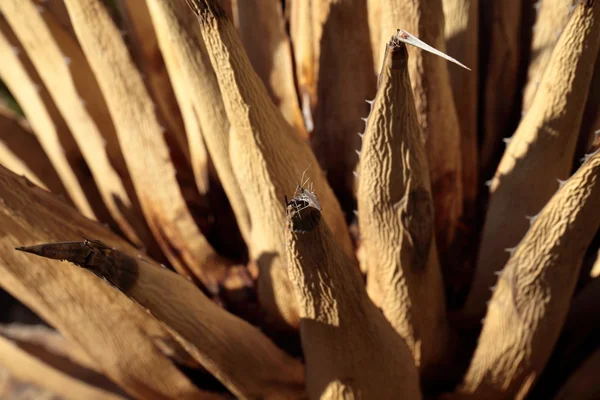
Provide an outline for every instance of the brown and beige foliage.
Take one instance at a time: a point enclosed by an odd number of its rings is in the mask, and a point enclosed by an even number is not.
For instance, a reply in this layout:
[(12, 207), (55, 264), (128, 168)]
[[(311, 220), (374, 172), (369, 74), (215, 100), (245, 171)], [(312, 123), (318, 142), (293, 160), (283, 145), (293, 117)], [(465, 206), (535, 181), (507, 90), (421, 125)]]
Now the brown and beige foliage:
[(600, 0), (548, 0), (535, 5), (521, 0), (0, 0), (0, 398), (122, 399), (478, 399), (597, 398), (600, 243), (600, 67)]

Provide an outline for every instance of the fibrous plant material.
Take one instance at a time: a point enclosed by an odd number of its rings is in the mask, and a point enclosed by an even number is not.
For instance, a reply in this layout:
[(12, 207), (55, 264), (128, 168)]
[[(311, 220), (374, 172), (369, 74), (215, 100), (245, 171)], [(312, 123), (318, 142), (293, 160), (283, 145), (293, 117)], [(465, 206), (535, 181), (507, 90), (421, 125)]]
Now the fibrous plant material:
[(291, 24), (299, 24), (297, 28), (291, 28), (297, 33), (297, 37), (293, 38), (299, 76), (300, 97), (309, 99), (309, 106), (303, 103), (303, 107), (310, 107), (314, 129), (311, 135), (311, 146), (320, 165), (327, 173), (327, 179), (337, 195), (345, 212), (350, 213), (353, 208), (354, 186), (353, 171), (357, 163), (356, 151), (360, 146), (360, 140), (357, 134), (364, 132), (364, 124), (360, 119), (368, 115), (369, 107), (365, 100), (372, 99), (376, 89), (376, 80), (371, 64), (363, 61), (373, 58), (370, 44), (366, 0), (347, 0), (341, 1), (323, 0), (295, 6), (291, 20)]
[(191, 162), (200, 191), (204, 193), (208, 190), (208, 178), (206, 166), (196, 160), (191, 159), (190, 151), (182, 118), (177, 101), (174, 95), (170, 76), (165, 66), (163, 55), (160, 51), (156, 33), (149, 12), (147, 2), (142, 0), (118, 0), (114, 2), (119, 8), (125, 26), (124, 37), (132, 49), (134, 60), (144, 75), (144, 79), (156, 103), (157, 110), (164, 121), (165, 125), (164, 129), (187, 163)]
[[(580, 135), (576, 155), (582, 155), (600, 149), (600, 96), (594, 95), (589, 95), (583, 116)], [(589, 91), (590, 94), (600, 93), (600, 56), (597, 56), (592, 79)]]
[(434, 233), (434, 214), (424, 136), (418, 123), (408, 71), (408, 54), (406, 46), (395, 35), (387, 45), (379, 81), (378, 92), (368, 121), (361, 151), (360, 170), (358, 181), (358, 212), (361, 240), (363, 270), (367, 270), (367, 292), (397, 332), (407, 343), (417, 364), (424, 370), (441, 360), (448, 341), (448, 332), (443, 285), (440, 272)]
[(13, 46), (14, 41), (9, 40), (10, 29), (2, 16), (0, 20), (0, 52), (2, 56), (2, 63), (0, 63), (0, 76), (23, 109), (24, 114), (30, 122), (32, 129), (59, 176), (70, 199), (85, 216), (95, 219), (95, 214), (77, 177), (69, 162), (69, 152), (62, 146), (61, 139), (67, 129), (65, 123), (45, 89), (33, 80), (23, 55), (18, 53), (22, 50)]
[(294, 53), (296, 77), (298, 88), (300, 103), (306, 129), (310, 135), (314, 128), (313, 113), (317, 97), (318, 51), (316, 37), (321, 34), (321, 29), (320, 25), (313, 26), (314, 19), (313, 14), (312, 0), (307, 1), (292, 1), (290, 15), (290, 35)]
[(187, 207), (176, 178), (176, 170), (169, 156), (169, 150), (151, 98), (138, 71), (135, 66), (118, 30), (100, 0), (66, 0), (66, 5), (78, 38), (106, 99), (122, 148), (127, 150), (124, 154), (143, 212), (156, 239), (174, 267), (183, 274), (189, 276), (194, 275), (213, 293), (218, 290), (217, 283), (225, 273), (226, 263), (214, 250), (200, 231)]
[(480, 71), (483, 75), (480, 100), (482, 104), (480, 117), (481, 121), (480, 172), (485, 179), (492, 175), (502, 146), (502, 138), (511, 131), (508, 123), (517, 95), (517, 83), (519, 68), (522, 62), (521, 56), (523, 0), (504, 0), (502, 1), (484, 1), (480, 2), (481, 16), (482, 38), (486, 44), (480, 58), (485, 60)]
[(382, 41), (381, 30), (380, 26), (382, 7), (382, 0), (367, 0), (368, 25), (371, 44), (371, 48), (373, 57), (373, 62), (374, 70), (377, 75), (380, 71), (379, 68), (382, 57), (382, 51), (384, 50), (381, 45)]
[(64, 194), (65, 190), (57, 174), (39, 142), (24, 119), (11, 112), (0, 107), (0, 163), (18, 175), (23, 175), (35, 184), (52, 192), (58, 194)]
[(593, 71), (593, 64), (600, 46), (600, 30), (597, 25), (600, 18), (600, 1), (581, 1), (557, 44), (529, 111), (522, 121), (510, 141), (490, 187), (491, 196), (487, 213), (473, 286), (465, 307), (468, 314), (475, 313), (480, 319), (485, 307), (485, 302), (489, 297), (489, 288), (495, 280), (495, 272), (501, 270), (509, 256), (509, 250), (517, 244), (535, 216), (556, 190), (558, 185), (557, 180), (566, 179), (570, 173), (582, 116)]
[(218, 83), (199, 30), (197, 19), (183, 0), (167, 2), (148, 0), (148, 5), (155, 28), (157, 37), (163, 54), (184, 119), (192, 156), (195, 160), (195, 154), (201, 152), (204, 146), (198, 143), (205, 143), (219, 178), (236, 218), (239, 229), (246, 242), (250, 243), (250, 215), (238, 183), (235, 177), (229, 153), (229, 132), (230, 126), (223, 103)]
[(0, 335), (0, 362), (3, 366), (8, 367), (12, 375), (17, 378), (28, 381), (34, 381), (39, 385), (66, 399), (74, 400), (79, 399), (102, 400), (113, 400), (124, 399), (117, 395), (77, 380), (45, 363), (21, 349), (14, 343)]
[(321, 208), (314, 192), (300, 187), (298, 194), (287, 205), (286, 238), (288, 271), (300, 312), (300, 332), (306, 363), (306, 381), (307, 393), (311, 399), (368, 398), (379, 399), (396, 398), (400, 392), (405, 399), (421, 399), (417, 371), (406, 343), (368, 297), (358, 267), (337, 244), (324, 219), (320, 218)]
[[(479, 399), (524, 397), (542, 371), (549, 358), (563, 326), (585, 251), (600, 226), (600, 215), (597, 208), (600, 203), (600, 152), (595, 152), (549, 201), (522, 240), (500, 275), (488, 308), (478, 345), (460, 391), (471, 394), (470, 398)], [(577, 12), (593, 14), (588, 5), (582, 4)], [(595, 18), (599, 17), (596, 9)]]
[(523, 90), (522, 111), (527, 112), (530, 107), (545, 70), (550, 60), (555, 46), (579, 0), (543, 0), (534, 4), (537, 16), (535, 23), (532, 28), (533, 32), (532, 36), (531, 51), (530, 59), (527, 72), (527, 82)]
[(285, 118), (297, 131), (300, 136), (306, 140), (308, 137), (299, 105), (295, 87), (291, 44), (287, 35), (281, 1), (277, 0), (264, 0), (259, 2), (245, 1), (237, 2), (238, 29), (247, 54), (255, 70), (265, 84), (273, 101), (278, 107)]
[[(76, 85), (85, 82), (89, 86), (93, 86), (90, 69), (78, 45), (68, 33), (53, 18), (52, 14), (40, 13), (32, 0), (18, 1), (8, 0), (2, 2), (0, 8), (22, 44), (66, 122), (85, 160), (91, 171), (103, 201), (111, 215), (128, 239), (139, 247), (143, 246), (143, 241), (149, 234), (143, 222), (135, 199), (131, 199), (122, 180), (109, 159), (102, 131), (105, 135), (114, 134), (114, 129), (105, 106), (94, 105), (90, 108), (85, 105), (80, 92), (82, 88)], [(100, 95), (97, 89), (94, 94)]]
[[(435, 214), (436, 237), (442, 261), (446, 259), (445, 255), (454, 238), (458, 222), (463, 212), (463, 195), (461, 171), (461, 148), (460, 129), (455, 107), (447, 64), (444, 60), (425, 53), (419, 48), (409, 48), (410, 55), (408, 65), (416, 108), (418, 121), (425, 136)], [(413, 0), (407, 1), (383, 0), (382, 7), (381, 34), (384, 41), (395, 33), (397, 29), (404, 29), (431, 46), (443, 52), (445, 51), (444, 27), (444, 18), (441, 0)]]
[(51, 355), (65, 359), (72, 363), (84, 367), (87, 371), (101, 372), (95, 363), (82, 349), (53, 329), (44, 325), (35, 325), (27, 324), (11, 323), (4, 325), (0, 325), (0, 335), (11, 341), (31, 354), (44, 352)]
[(87, 271), (52, 260), (39, 259), (32, 263), (31, 255), (13, 250), (16, 246), (57, 241), (64, 237), (81, 237), (88, 234), (101, 239), (107, 243), (118, 243), (134, 253), (133, 248), (101, 226), (78, 214), (46, 191), (36, 188), (23, 178), (19, 178), (4, 168), (0, 167), (0, 228), (3, 237), (0, 243), (0, 286), (29, 307), (62, 333), (65, 337), (80, 346), (97, 364), (102, 371), (134, 397), (145, 398), (176, 398), (187, 399), (210, 396), (193, 385), (155, 345), (155, 341), (172, 341), (172, 337), (168, 334), (158, 321), (116, 290)]
[(99, 241), (52, 243), (25, 247), (20, 250), (50, 258), (68, 260), (92, 272), (109, 282), (149, 311), (167, 325), (188, 354), (182, 357), (190, 357), (221, 381), (232, 393), (240, 398), (301, 398), (304, 392), (303, 383), (304, 373), (301, 364), (285, 354), (256, 328), (220, 308), (203, 294), (195, 285), (179, 275), (143, 258), (131, 256)]
[(445, 31), (446, 47), (448, 54), (460, 60), (472, 69), (468, 70), (451, 65), (448, 66), (453, 96), (460, 128), (460, 149), (464, 207), (463, 214), (463, 221), (472, 231), (479, 182), (478, 147), (478, 85), (479, 73), (478, 69), (479, 23), (479, 0), (443, 0), (443, 5), (445, 21)]
[(298, 326), (297, 307), (285, 269), (283, 234), (285, 214), (281, 204), (289, 184), (302, 176), (303, 171), (313, 179), (314, 188), (319, 191), (324, 209), (323, 217), (331, 228), (336, 240), (350, 257), (353, 253), (349, 233), (339, 204), (309, 147), (286, 121), (270, 99), (267, 90), (253, 69), (234, 26), (227, 18), (219, 2), (215, 0), (186, 0), (199, 18), (200, 29), (218, 80), (228, 118), (231, 124), (230, 139), (230, 156), (234, 172), (243, 194), (250, 213), (252, 228), (250, 247), (251, 258), (257, 261), (260, 270), (258, 292), (261, 304), (274, 319), (285, 323), (281, 326)]

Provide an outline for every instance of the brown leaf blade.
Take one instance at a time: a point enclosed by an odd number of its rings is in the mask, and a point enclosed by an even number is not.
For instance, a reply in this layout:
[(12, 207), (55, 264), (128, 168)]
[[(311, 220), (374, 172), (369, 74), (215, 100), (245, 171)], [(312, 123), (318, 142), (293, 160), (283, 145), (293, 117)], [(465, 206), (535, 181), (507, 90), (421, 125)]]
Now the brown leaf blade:
[[(418, 120), (425, 137), (435, 211), (436, 237), (444, 271), (446, 266), (447, 254), (455, 237), (458, 224), (463, 214), (462, 166), (461, 162), (460, 143), (461, 133), (453, 97), (448, 66), (444, 59), (461, 64), (445, 54), (444, 23), (442, 0), (410, 0), (406, 1), (382, 0), (384, 11), (381, 15), (381, 30), (382, 40), (386, 40), (397, 32), (401, 40), (414, 46), (409, 48), (409, 71), (417, 113)], [(439, 57), (433, 57), (425, 52), (431, 53)]]
[(482, 235), (473, 285), (465, 306), (466, 312), (480, 319), (485, 307), (484, 303), (489, 297), (489, 288), (495, 280), (495, 272), (500, 270), (509, 258), (508, 249), (515, 246), (529, 227), (527, 217), (535, 216), (557, 189), (557, 179), (564, 180), (570, 175), (580, 126), (593, 72), (595, 59), (600, 49), (600, 31), (597, 26), (600, 15), (600, 2), (581, 2), (566, 28), (554, 51), (532, 105), (509, 142), (506, 151), (490, 184), (490, 199)]
[(423, 135), (417, 117), (408, 70), (408, 53), (400, 32), (388, 42), (379, 81), (378, 93), (375, 98), (363, 140), (358, 181), (358, 214), (361, 237), (361, 260), (367, 273), (367, 290), (370, 296), (381, 309), (398, 334), (406, 340), (418, 366), (429, 374), (435, 369), (434, 365), (444, 358), (449, 336), (445, 307), (445, 298), (434, 233), (434, 216), (428, 164)]
[(62, 396), (66, 399), (115, 400), (123, 399), (122, 397), (79, 381), (43, 362), (21, 349), (7, 338), (0, 336), (0, 365), (8, 368), (12, 375), (17, 378), (26, 381), (32, 382), (51, 391), (56, 394)]
[(20, 1), (6, 0), (0, 7), (14, 31), (19, 38), (66, 122), (90, 170), (105, 204), (112, 216), (126, 236), (140, 248), (143, 244), (137, 232), (145, 236), (147, 229), (135, 211), (130, 197), (120, 176), (112, 165), (108, 155), (103, 136), (101, 132), (114, 129), (107, 114), (93, 119), (94, 115), (84, 103), (77, 84), (78, 70), (87, 70), (87, 81), (91, 72), (78, 45), (66, 31), (55, 21), (50, 13), (40, 13), (32, 0)]
[(124, 156), (145, 217), (156, 239), (171, 262), (182, 274), (189, 276), (193, 273), (211, 292), (218, 292), (218, 280), (225, 273), (226, 264), (213, 249), (196, 224), (186, 204), (176, 178), (176, 169), (169, 155), (169, 149), (148, 91), (131, 57), (118, 29), (114, 24), (104, 4), (98, 0), (69, 0), (65, 2), (78, 38), (106, 99), (122, 148), (127, 149)]
[(288, 272), (299, 307), (300, 319), (300, 331), (306, 362), (306, 386), (310, 398), (332, 399), (343, 398), (396, 398), (400, 392), (406, 399), (421, 399), (417, 372), (406, 342), (397, 333), (369, 298), (357, 265), (344, 252), (335, 241), (324, 219), (320, 217), (321, 210), (308, 200), (317, 196), (311, 191), (304, 189), (287, 204), (286, 239), (286, 256), (288, 263)]
[(475, 399), (502, 397), (525, 396), (547, 363), (564, 323), (585, 252), (600, 226), (600, 216), (597, 211), (597, 206), (600, 202), (600, 151), (592, 155), (552, 198), (543, 209), (516, 249), (500, 276), (491, 299), (478, 345), (460, 391)]
[(274, 102), (278, 107), (285, 118), (305, 141), (308, 137), (298, 102), (294, 79), (290, 41), (287, 35), (281, 2), (277, 0), (267, 0), (258, 2), (241, 1), (237, 3), (238, 27), (242, 41), (252, 65), (265, 84)]
[(6, 290), (55, 327), (68, 339), (79, 345), (98, 365), (109, 376), (131, 395), (143, 398), (195, 398), (204, 395), (148, 340), (149, 336), (170, 337), (156, 320), (112, 287), (101, 281), (88, 272), (72, 266), (48, 259), (32, 259), (30, 255), (13, 250), (24, 243), (52, 242), (67, 237), (93, 236), (114, 244), (118, 244), (134, 252), (133, 248), (100, 226), (83, 217), (70, 209), (43, 190), (29, 187), (26, 183), (2, 167), (0, 171), (0, 268), (0, 285)]
[(252, 225), (252, 241), (249, 246), (252, 259), (256, 260), (260, 270), (258, 285), (259, 297), (262, 305), (278, 326), (284, 328), (296, 328), (298, 323), (297, 306), (291, 292), (289, 280), (283, 267), (285, 262), (282, 235), (285, 217), (281, 202), (290, 183), (297, 181), (304, 172), (313, 179), (315, 190), (320, 190), (324, 216), (340, 245), (352, 256), (353, 251), (347, 226), (339, 204), (308, 145), (297, 135), (272, 102), (264, 85), (253, 69), (233, 24), (227, 19), (224, 11), (217, 0), (186, 0), (199, 18), (200, 29), (218, 80), (228, 118), (231, 124), (230, 153), (234, 172), (243, 194), (249, 211)]
[[(221, 309), (203, 294), (195, 285), (178, 275), (147, 260), (130, 256), (97, 240), (86, 240), (82, 242), (51, 243), (24, 247), (16, 249), (43, 257), (70, 261), (106, 280), (144, 307), (168, 326), (168, 331), (174, 335), (175, 340), (156, 338), (155, 341), (166, 355), (184, 365), (193, 365), (192, 360), (200, 364), (216, 377), (239, 398), (301, 398), (304, 394), (302, 365), (285, 354), (253, 326)], [(169, 348), (171, 344), (181, 343), (182, 351)]]
[(94, 211), (76, 174), (71, 167), (69, 157), (69, 149), (63, 147), (61, 141), (61, 134), (66, 127), (56, 108), (45, 91), (36, 83), (27, 67), (27, 63), (21, 59), (24, 55), (19, 55), (21, 49), (13, 46), (15, 39), (10, 28), (4, 19), (0, 19), (0, 51), (3, 61), (0, 65), (0, 76), (23, 109), (25, 115), (30, 122), (32, 129), (59, 176), (71, 200), (82, 213), (90, 218), (96, 218)]

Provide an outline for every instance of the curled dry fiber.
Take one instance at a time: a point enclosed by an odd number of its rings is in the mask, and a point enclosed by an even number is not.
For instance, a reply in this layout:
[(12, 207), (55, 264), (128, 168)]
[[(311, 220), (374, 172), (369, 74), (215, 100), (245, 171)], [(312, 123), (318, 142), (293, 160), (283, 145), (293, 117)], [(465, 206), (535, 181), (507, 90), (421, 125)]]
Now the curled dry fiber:
[(600, 0), (507, 1), (439, 0), (0, 0), (0, 398), (120, 399), (598, 399), (600, 387), (597, 376), (600, 303), (600, 115), (599, 102)]

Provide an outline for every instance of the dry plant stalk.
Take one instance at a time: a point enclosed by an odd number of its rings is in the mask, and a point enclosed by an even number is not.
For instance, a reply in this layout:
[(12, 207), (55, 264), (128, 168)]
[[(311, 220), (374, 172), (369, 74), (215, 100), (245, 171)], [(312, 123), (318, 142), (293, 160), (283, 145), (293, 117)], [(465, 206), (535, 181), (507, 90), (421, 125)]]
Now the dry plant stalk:
[(386, 318), (408, 345), (418, 366), (425, 369), (440, 361), (448, 338), (444, 292), (434, 236), (434, 216), (425, 143), (417, 118), (408, 70), (408, 54), (406, 46), (394, 36), (387, 45), (379, 81), (379, 87), (367, 125), (362, 147), (358, 183), (358, 212), (361, 240), (363, 270), (367, 270), (367, 291), (372, 300), (381, 308)]
[(481, 1), (481, 26), (486, 28), (482, 33), (482, 39), (486, 44), (484, 57), (488, 60), (481, 71), (484, 77), (482, 84), (480, 102), (483, 103), (481, 114), (482, 141), (480, 147), (480, 173), (487, 179), (494, 171), (502, 143), (503, 136), (507, 134), (507, 125), (517, 94), (517, 80), (521, 58), (521, 32), (523, 0), (503, 0), (501, 1)]
[(8, 398), (16, 400), (22, 400), (23, 388), (24, 387), (28, 388), (25, 394), (30, 398), (52, 398), (55, 394), (44, 388), (31, 382), (24, 381), (12, 375), (9, 370), (2, 366), (0, 366), (0, 396), (3, 398)]
[(380, 25), (382, 8), (382, 0), (367, 0), (367, 11), (369, 32), (373, 59), (373, 66), (376, 74), (380, 73), (379, 65), (382, 58), (382, 50), (383, 52), (381, 29)]
[(75, 37), (71, 22), (63, 0), (34, 0), (36, 4), (44, 8), (40, 8), (40, 12), (47, 12), (52, 14), (53, 18), (57, 20), (60, 25), (72, 35), (72, 37)]
[(31, 131), (28, 124), (25, 123), (13, 113), (0, 107), (0, 163), (18, 175), (23, 175), (38, 186), (57, 194), (64, 194), (65, 190), (55, 170), (37, 139)]
[(142, 0), (117, 0), (117, 4), (121, 10), (129, 36), (127, 36), (128, 41), (132, 48), (136, 63), (143, 74), (149, 90), (155, 102), (160, 116), (164, 118), (166, 134), (171, 137), (188, 163), (192, 162), (196, 179), (199, 188), (202, 193), (208, 190), (208, 178), (206, 166), (190, 158), (190, 152), (183, 121), (171, 84), (171, 79), (166, 68), (146, 1)]
[(300, 332), (306, 365), (306, 385), (309, 399), (388, 399), (395, 398), (400, 394), (407, 399), (421, 399), (417, 371), (406, 343), (397, 333), (369, 298), (364, 287), (363, 279), (355, 262), (348, 257), (335, 241), (330, 230), (321, 215), (321, 208), (315, 194), (311, 191), (300, 187), (297, 195), (287, 205), (286, 238), (288, 271), (300, 312)]
[(257, 2), (249, 1), (241, 1), (237, 3), (238, 28), (243, 44), (254, 69), (265, 84), (273, 101), (277, 105), (285, 119), (293, 126), (301, 137), (306, 140), (308, 136), (298, 102), (294, 78), (293, 65), (290, 42), (287, 35), (282, 7), (280, 0), (262, 0)]
[[(600, 148), (600, 96), (596, 95), (589, 95), (583, 116), (581, 129), (577, 152), (578, 155), (584, 154), (588, 152), (592, 152)], [(592, 81), (591, 82), (589, 92), (593, 94), (600, 93), (600, 56), (598, 56), (595, 64)]]
[[(564, 323), (585, 252), (600, 226), (600, 217), (597, 206), (600, 202), (600, 151), (588, 157), (584, 164), (549, 201), (522, 240), (501, 274), (489, 305), (478, 345), (460, 392), (471, 394), (472, 399), (523, 398), (542, 371), (551, 354)], [(592, 13), (589, 7), (592, 2), (587, 5), (582, 3), (577, 13)]]
[(479, 182), (478, 147), (478, 76), (479, 16), (479, 0), (443, 0), (443, 5), (445, 20), (445, 34), (447, 53), (471, 67), (470, 71), (452, 65), (448, 66), (452, 88), (453, 97), (460, 127), (460, 144), (461, 164), (464, 205), (464, 219), (468, 226), (473, 223)]
[(527, 112), (531, 105), (536, 91), (539, 85), (545, 70), (551, 58), (553, 50), (575, 7), (579, 0), (546, 0), (536, 3), (537, 16), (535, 24), (533, 27), (533, 36), (531, 46), (531, 54), (527, 72), (527, 82), (523, 90), (522, 111)]
[(39, 12), (32, 0), (7, 0), (2, 2), (0, 8), (25, 49), (67, 124), (85, 160), (91, 171), (104, 203), (126, 237), (139, 247), (143, 246), (143, 241), (149, 234), (136, 205), (131, 199), (119, 175), (110, 162), (102, 132), (111, 131), (114, 136), (114, 130), (105, 106), (95, 114), (91, 111), (99, 107), (87, 108), (83, 101), (77, 83), (94, 80), (89, 77), (92, 73), (78, 45), (73, 39), (53, 18), (52, 14)]
[[(435, 212), (435, 232), (441, 259), (445, 261), (445, 254), (454, 238), (457, 225), (463, 211), (463, 197), (461, 171), (460, 128), (455, 109), (447, 63), (441, 58), (425, 54), (423, 50), (410, 47), (408, 66), (415, 101), (418, 120), (426, 140), (426, 148), (431, 179), (431, 186)], [(444, 27), (442, 0), (411, 0), (407, 1), (383, 0), (382, 7), (386, 11), (382, 13), (381, 26), (382, 41), (394, 35), (397, 29), (404, 29), (428, 44), (441, 51), (445, 52)]]
[(37, 349), (40, 349), (48, 353), (68, 360), (74, 364), (78, 365), (95, 372), (101, 372), (95, 362), (78, 346), (67, 339), (54, 329), (41, 325), (36, 325), (13, 323), (4, 325), (0, 325), (0, 335), (12, 341), (17, 345), (30, 353), (35, 355)]
[(146, 219), (160, 246), (175, 268), (184, 275), (190, 276), (190, 271), (213, 293), (218, 291), (218, 282), (225, 274), (226, 264), (210, 245), (196, 224), (187, 207), (176, 178), (176, 170), (169, 156), (169, 150), (151, 98), (138, 71), (135, 66), (117, 28), (100, 0), (65, 0), (66, 4), (78, 38), (106, 99), (122, 148), (126, 149), (124, 156)]
[(557, 179), (566, 179), (570, 173), (576, 144), (593, 70), (594, 62), (600, 48), (600, 30), (597, 25), (600, 20), (600, 1), (582, 1), (579, 5), (557, 44), (530, 109), (510, 141), (490, 187), (491, 195), (481, 241), (476, 272), (471, 292), (465, 306), (468, 314), (474, 313), (480, 317), (485, 307), (485, 302), (489, 297), (489, 288), (496, 279), (495, 272), (502, 268), (509, 256), (510, 249), (516, 245), (529, 227), (529, 223), (557, 189)]
[(125, 294), (145, 308), (154, 316), (167, 325), (186, 351), (201, 365), (224, 384), (234, 395), (244, 399), (257, 398), (271, 399), (280, 398), (302, 398), (304, 389), (303, 384), (304, 373), (302, 365), (279, 349), (255, 327), (225, 311), (205, 296), (194, 284), (177, 274), (140, 257), (135, 257), (105, 245), (99, 241), (53, 243), (26, 247), (20, 249), (44, 257), (68, 260), (94, 273), (112, 284)]
[(296, 77), (301, 108), (303, 115), (305, 126), (310, 136), (314, 128), (314, 122), (312, 113), (316, 105), (317, 93), (317, 82), (319, 49), (315, 47), (318, 43), (315, 38), (320, 37), (321, 32), (320, 25), (313, 26), (313, 13), (312, 0), (307, 1), (292, 1), (290, 15), (290, 36), (294, 54)]
[(132, 252), (136, 250), (102, 227), (77, 213), (47, 192), (16, 176), (0, 166), (0, 225), (4, 233), (0, 242), (0, 286), (57, 329), (69, 340), (81, 347), (111, 379), (134, 397), (154, 399), (162, 398), (189, 399), (211, 395), (198, 389), (158, 349), (154, 341), (174, 341), (159, 322), (112, 287), (86, 271), (52, 260), (37, 259), (33, 263), (30, 255), (13, 250), (23, 244), (58, 241), (65, 237), (80, 237), (89, 235), (100, 238), (107, 243), (118, 244)]
[(122, 397), (107, 391), (82, 382), (58, 370), (47, 364), (23, 350), (6, 338), (0, 336), (0, 362), (3, 366), (7, 367), (13, 376), (19, 379), (33, 382), (37, 385), (45, 388), (66, 399), (75, 400), (83, 399), (98, 400), (114, 400), (123, 399)]
[(296, 181), (304, 172), (313, 179), (315, 190), (322, 194), (322, 203), (325, 208), (323, 216), (332, 230), (335, 238), (348, 255), (352, 256), (353, 252), (349, 234), (340, 206), (309, 147), (286, 121), (270, 99), (267, 90), (253, 69), (234, 26), (226, 17), (218, 0), (186, 0), (190, 6), (199, 17), (200, 27), (222, 94), (226, 112), (232, 128), (230, 132), (230, 156), (234, 172), (243, 194), (250, 213), (252, 228), (252, 239), (249, 243), (251, 258), (257, 261), (260, 272), (258, 284), (258, 293), (261, 304), (269, 315), (285, 323), (281, 327), (298, 325), (298, 311), (285, 268), (283, 234), (285, 215), (281, 202), (290, 183)]
[(82, 214), (96, 220), (96, 216), (86, 196), (85, 192), (69, 162), (70, 153), (62, 145), (61, 138), (67, 130), (65, 123), (45, 89), (33, 80), (29, 66), (22, 55), (18, 53), (22, 50), (13, 46), (15, 42), (10, 40), (11, 32), (5, 21), (3, 16), (0, 20), (0, 54), (2, 54), (2, 61), (0, 65), (0, 76), (23, 109), (24, 113), (31, 125), (32, 129), (59, 176), (70, 199)]
[(219, 178), (235, 216), (242, 235), (246, 242), (250, 243), (250, 215), (241, 191), (234, 174), (229, 152), (229, 124), (217, 80), (200, 33), (197, 20), (183, 0), (169, 2), (148, 0), (148, 5), (168, 71), (173, 81), (173, 86), (182, 112), (193, 157), (205, 147), (198, 142), (205, 143)]
[[(361, 62), (373, 58), (370, 43), (366, 0), (348, 0), (342, 1), (325, 0), (309, 2), (309, 12), (291, 20), (311, 27), (310, 34), (297, 40), (295, 46), (311, 46), (312, 52), (298, 48), (295, 53), (312, 55), (312, 59), (300, 60), (302, 64), (312, 63), (311, 69), (315, 75), (308, 80), (315, 87), (304, 91), (300, 85), (301, 97), (310, 95), (310, 111), (314, 125), (314, 129), (311, 135), (311, 146), (320, 165), (325, 171), (329, 182), (340, 200), (343, 210), (348, 213), (354, 208), (354, 178), (352, 173), (358, 161), (355, 151), (360, 148), (360, 137), (356, 134), (364, 132), (365, 126), (361, 118), (368, 116), (369, 106), (365, 101), (373, 97), (376, 90), (376, 81), (373, 69), (369, 62)], [(301, 18), (310, 18), (303, 22)]]

